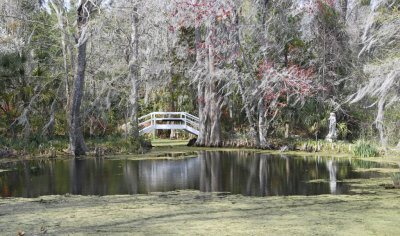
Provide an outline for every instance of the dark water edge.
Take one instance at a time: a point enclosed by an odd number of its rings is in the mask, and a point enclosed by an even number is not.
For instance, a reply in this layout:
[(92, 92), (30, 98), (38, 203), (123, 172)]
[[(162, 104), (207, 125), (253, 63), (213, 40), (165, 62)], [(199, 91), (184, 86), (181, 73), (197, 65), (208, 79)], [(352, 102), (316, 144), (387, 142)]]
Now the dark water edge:
[(7, 166), (10, 171), (0, 173), (0, 197), (23, 197), (30, 198), (45, 195), (60, 195), (64, 194), (91, 195), (142, 194), (153, 192), (164, 192), (178, 190), (199, 190), (203, 192), (224, 192), (249, 196), (313, 195), (326, 194), (348, 194), (351, 188), (341, 181), (346, 179), (378, 177), (379, 173), (373, 172), (360, 173), (353, 170), (359, 167), (366, 168), (380, 168), (382, 164), (358, 160), (353, 161), (340, 159), (312, 157), (300, 157), (280, 155), (273, 155), (242, 151), (201, 151), (193, 158), (170, 160), (110, 160), (102, 158), (86, 159), (27, 161), (12, 163)]

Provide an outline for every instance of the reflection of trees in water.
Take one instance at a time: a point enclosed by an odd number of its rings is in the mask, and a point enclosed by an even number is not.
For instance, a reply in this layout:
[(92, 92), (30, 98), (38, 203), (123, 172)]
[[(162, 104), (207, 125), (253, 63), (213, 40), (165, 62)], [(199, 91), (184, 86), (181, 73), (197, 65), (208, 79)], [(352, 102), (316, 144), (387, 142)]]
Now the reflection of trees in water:
[(221, 156), (221, 152), (209, 152), (203, 151), (198, 153), (198, 157), (200, 160), (200, 191), (211, 192), (209, 191), (219, 192), (224, 191), (222, 188), (222, 182), (224, 179), (222, 175)]
[(200, 170), (201, 168), (200, 175), (200, 191), (209, 192), (211, 191), (211, 186), (209, 177), (211, 176), (209, 172), (210, 168), (209, 168), (211, 160), (207, 157), (209, 156), (206, 151), (202, 151), (198, 153), (198, 158), (200, 158), (200, 165), (201, 163)]
[(255, 154), (257, 155), (253, 158), (252, 159), (251, 163), (249, 167), (249, 172), (250, 174), (248, 176), (246, 186), (246, 190), (245, 194), (247, 195), (251, 195), (251, 190), (252, 184), (254, 180), (256, 173), (257, 169), (259, 166), (259, 161), (258, 163), (259, 157), (259, 155)]
[(127, 188), (127, 193), (130, 194), (135, 194), (139, 193), (139, 184), (138, 186), (139, 179), (139, 175), (138, 171), (139, 167), (138, 166), (138, 162), (127, 161), (127, 160), (124, 162), (123, 169), (124, 182)]
[(75, 159), (69, 161), (69, 184), (69, 193), (73, 193), (77, 190), (75, 186), (76, 178), (75, 179), (76, 173), (76, 164)]
[[(207, 192), (215, 191), (222, 192), (231, 192), (237, 194), (263, 196), (300, 194), (305, 195), (343, 192), (343, 187), (338, 180), (350, 177), (358, 177), (356, 173), (351, 171), (352, 166), (365, 164), (355, 161), (351, 163), (334, 159), (328, 160), (318, 157), (299, 158), (284, 156), (275, 156), (244, 151), (232, 152), (215, 152), (203, 151), (198, 153), (198, 157), (178, 160), (145, 160), (141, 161), (93, 159), (53, 160), (42, 162), (23, 162), (16, 164), (18, 171), (0, 174), (0, 193), (4, 195), (30, 197), (48, 194), (63, 194), (68, 193), (88, 195), (129, 194), (145, 193), (159, 191), (170, 191), (180, 189), (196, 189)], [(309, 180), (324, 179), (329, 181), (309, 183)]]
[(70, 193), (75, 194), (84, 194), (83, 190), (83, 186), (86, 181), (84, 173), (86, 172), (88, 168), (86, 168), (86, 161), (77, 159), (74, 159), (70, 160)]
[(269, 193), (266, 187), (266, 183), (268, 182), (268, 169), (266, 165), (265, 166), (266, 160), (266, 158), (259, 158), (259, 164), (260, 166), (259, 173), (260, 189), (260, 194), (261, 196), (265, 196), (269, 194)]
[(30, 196), (29, 192), (30, 193), (32, 192), (31, 183), (30, 179), (31, 179), (30, 173), (31, 171), (31, 167), (29, 164), (27, 168), (27, 162), (25, 162), (23, 163), (24, 167), (24, 175), (25, 179), (26, 187), (25, 191), (27, 196), (30, 197)]
[[(323, 159), (309, 159), (293, 158), (285, 156), (274, 156), (248, 152), (208, 152), (204, 151), (199, 153), (197, 158), (174, 160), (122, 161), (108, 161), (104, 167), (104, 159), (89, 163), (84, 162), (77, 164), (73, 161), (70, 166), (72, 181), (72, 193), (79, 194), (93, 193), (102, 195), (107, 194), (127, 193), (131, 194), (158, 191), (169, 191), (179, 189), (197, 189), (208, 192), (212, 191), (237, 193), (262, 196), (271, 195), (279, 195), (333, 193), (337, 193), (336, 184), (337, 174), (340, 168), (331, 161), (327, 162)], [(320, 183), (310, 184), (306, 182), (313, 179), (328, 179), (330, 183)], [(120, 167), (113, 165), (118, 162)], [(121, 173), (116, 176), (115, 172)], [(84, 183), (92, 183), (91, 185)]]
[(144, 193), (156, 191), (170, 191), (180, 189), (198, 189), (199, 181), (199, 162), (198, 158), (188, 158), (190, 159), (174, 160), (160, 160), (140, 161), (138, 169), (140, 186), (140, 192)]
[[(285, 195), (300, 194), (305, 195), (327, 193), (339, 193), (341, 190), (337, 185), (336, 181), (339, 170), (343, 169), (342, 173), (348, 173), (349, 165), (339, 165), (331, 160), (327, 162), (323, 159), (293, 158), (285, 156), (271, 156), (258, 153), (242, 152), (199, 152), (200, 164), (200, 191), (223, 191), (248, 195), (268, 196), (269, 195)], [(308, 181), (314, 179), (325, 179), (330, 180), (329, 183), (308, 183)]]
[(78, 159), (70, 160), (69, 167), (69, 192), (74, 194), (91, 195), (97, 195), (116, 194), (123, 190), (120, 186), (121, 178), (115, 176), (121, 175), (122, 171), (119, 160), (118, 162), (112, 161), (108, 161), (102, 158), (95, 158), (90, 160), (84, 159)]

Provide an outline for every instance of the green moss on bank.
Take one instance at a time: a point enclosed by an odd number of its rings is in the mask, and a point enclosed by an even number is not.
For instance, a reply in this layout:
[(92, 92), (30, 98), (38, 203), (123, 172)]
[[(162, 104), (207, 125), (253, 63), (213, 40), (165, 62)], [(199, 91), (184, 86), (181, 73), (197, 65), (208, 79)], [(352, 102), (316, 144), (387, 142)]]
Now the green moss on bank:
[(231, 195), (215, 193), (203, 193), (196, 191), (185, 191), (139, 195), (107, 196), (102, 197), (92, 196), (46, 196), (34, 199), (15, 198), (11, 199), (0, 199), (0, 231), (7, 235), (14, 235), (20, 230), (28, 234), (39, 233), (43, 224), (50, 234), (63, 235), (85, 235), (90, 234), (103, 235), (116, 234), (163, 235), (167, 234), (190, 235), (258, 235), (262, 234), (275, 235), (388, 235), (400, 235), (400, 202), (399, 198), (400, 190), (386, 190), (378, 184), (387, 183), (387, 179), (373, 179), (371, 180), (352, 180), (352, 184), (359, 193), (354, 195), (329, 195), (307, 196), (269, 197), (247, 197), (240, 195)]

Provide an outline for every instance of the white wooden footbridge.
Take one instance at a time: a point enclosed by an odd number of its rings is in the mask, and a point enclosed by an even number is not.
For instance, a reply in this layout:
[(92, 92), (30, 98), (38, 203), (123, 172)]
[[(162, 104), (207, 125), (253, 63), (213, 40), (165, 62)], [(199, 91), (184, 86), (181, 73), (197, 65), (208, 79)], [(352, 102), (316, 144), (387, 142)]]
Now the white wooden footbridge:
[(199, 118), (190, 114), (186, 112), (154, 112), (147, 115), (143, 116), (138, 119), (140, 123), (138, 124), (139, 128), (139, 136), (150, 132), (154, 130), (185, 130), (188, 132), (198, 136), (199, 132)]

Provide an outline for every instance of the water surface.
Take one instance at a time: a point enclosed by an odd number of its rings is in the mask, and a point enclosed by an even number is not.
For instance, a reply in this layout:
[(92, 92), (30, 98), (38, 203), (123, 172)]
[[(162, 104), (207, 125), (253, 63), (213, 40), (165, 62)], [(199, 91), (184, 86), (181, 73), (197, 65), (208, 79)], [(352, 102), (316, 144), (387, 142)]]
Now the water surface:
[(340, 181), (351, 178), (370, 177), (371, 174), (354, 172), (354, 165), (372, 167), (376, 167), (377, 163), (359, 161), (351, 163), (350, 161), (311, 157), (303, 158), (288, 156), (270, 155), (243, 151), (233, 152), (211, 151), (198, 152), (197, 157), (184, 159), (170, 160), (110, 160), (102, 158), (92, 159), (51, 160), (39, 161), (25, 161), (11, 164), (6, 167), (12, 170), (0, 174), (0, 197), (35, 197), (45, 195), (62, 194), (99, 195), (134, 194), (145, 194), (151, 192), (159, 192), (191, 189), (206, 192), (226, 192), (251, 196), (302, 195), (335, 194), (349, 193), (349, 187)]

